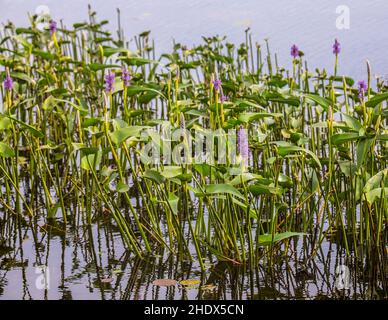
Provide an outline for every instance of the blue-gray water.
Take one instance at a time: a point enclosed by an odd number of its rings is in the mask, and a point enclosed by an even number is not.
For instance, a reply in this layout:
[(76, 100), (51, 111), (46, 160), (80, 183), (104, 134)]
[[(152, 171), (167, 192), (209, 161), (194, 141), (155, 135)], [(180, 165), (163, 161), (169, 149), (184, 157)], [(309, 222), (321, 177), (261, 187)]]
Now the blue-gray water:
[[(240, 42), (244, 40), (244, 30), (249, 26), (252, 31), (254, 40), (260, 43), (269, 38), (272, 51), (279, 53), (279, 64), (289, 66), (289, 49), (294, 42), (305, 52), (310, 68), (315, 67), (331, 69), (333, 65), (332, 44), (334, 39), (338, 38), (342, 45), (339, 71), (343, 74), (349, 74), (357, 79), (366, 78), (365, 60), (370, 59), (373, 74), (388, 75), (388, 58), (387, 54), (388, 38), (388, 1), (384, 0), (365, 1), (357, 0), (348, 1), (342, 0), (313, 1), (309, 0), (246, 0), (242, 1), (230, 0), (194, 0), (190, 1), (174, 0), (68, 0), (64, 1), (48, 0), (0, 0), (0, 22), (10, 20), (18, 24), (28, 24), (27, 12), (34, 13), (38, 5), (48, 5), (55, 20), (63, 19), (66, 25), (85, 20), (87, 16), (87, 6), (89, 2), (97, 12), (100, 19), (110, 19), (112, 31), (117, 28), (116, 7), (122, 10), (122, 22), (127, 38), (146, 30), (151, 30), (159, 52), (171, 49), (172, 38), (187, 45), (198, 44), (202, 35), (227, 35), (232, 42)], [(336, 26), (336, 7), (346, 5), (350, 10), (350, 29), (338, 30)]]

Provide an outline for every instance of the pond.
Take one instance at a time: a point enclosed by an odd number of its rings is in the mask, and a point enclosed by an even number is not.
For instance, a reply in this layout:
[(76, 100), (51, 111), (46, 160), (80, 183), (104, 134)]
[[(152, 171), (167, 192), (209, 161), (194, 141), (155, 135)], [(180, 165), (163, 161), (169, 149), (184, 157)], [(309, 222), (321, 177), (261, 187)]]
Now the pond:
[[(333, 39), (338, 38), (344, 46), (339, 73), (349, 75), (358, 80), (365, 79), (366, 75), (365, 59), (370, 59), (373, 74), (384, 76), (388, 75), (388, 63), (385, 53), (388, 36), (383, 30), (388, 30), (388, 3), (384, 0), (377, 0), (372, 2), (360, 1), (346, 1), (330, 0), (318, 3), (307, 0), (290, 1), (284, 0), (277, 0), (275, 4), (269, 0), (248, 0), (244, 1), (222, 0), (209, 1), (205, 0), (182, 1), (178, 0), (154, 1), (150, 0), (140, 1), (113, 0), (108, 2), (96, 0), (90, 1), (66, 1), (31, 0), (27, 2), (20, 0), (1, 0), (0, 22), (4, 22), (8, 19), (18, 25), (28, 24), (27, 12), (34, 13), (37, 7), (44, 5), (48, 6), (54, 19), (62, 19), (66, 25), (85, 20), (88, 2), (98, 12), (100, 19), (109, 19), (111, 30), (117, 30), (116, 8), (120, 8), (122, 15), (122, 24), (126, 37), (130, 38), (146, 30), (151, 30), (151, 37), (155, 39), (156, 47), (161, 53), (171, 50), (173, 39), (189, 46), (200, 43), (202, 36), (226, 35), (231, 42), (239, 43), (245, 39), (244, 30), (250, 26), (253, 36), (254, 42), (264, 43), (264, 39), (269, 39), (272, 51), (279, 54), (279, 65), (289, 66), (288, 49), (295, 42), (305, 52), (312, 67), (331, 69), (334, 62), (331, 56), (327, 54)], [(337, 29), (336, 22), (340, 14), (335, 13), (338, 6), (348, 5), (349, 11), (349, 29)]]
[[(112, 299), (116, 300), (169, 299), (308, 299), (369, 299), (379, 294), (378, 269), (372, 260), (378, 258), (374, 253), (363, 262), (353, 257), (347, 257), (341, 243), (325, 241), (314, 259), (310, 255), (313, 244), (307, 239), (301, 239), (292, 244), (293, 251), (285, 257), (284, 252), (279, 252), (272, 267), (261, 265), (253, 269), (211, 257), (205, 261), (206, 271), (202, 272), (198, 263), (179, 259), (176, 254), (160, 249), (141, 259), (125, 250), (118, 230), (113, 226), (105, 224), (101, 221), (89, 228), (69, 227), (65, 236), (62, 223), (56, 228), (49, 228), (42, 223), (37, 223), (38, 227), (25, 225), (12, 239), (0, 248), (1, 259), (0, 272), (0, 299)], [(338, 274), (343, 272), (341, 265), (349, 267), (349, 278), (343, 284), (349, 289), (345, 291), (337, 291)], [(153, 286), (153, 282), (158, 279), (175, 279), (178, 284), (168, 287)], [(186, 286), (179, 285), (179, 281), (188, 279), (200, 281), (200, 285)], [(47, 275), (39, 266), (48, 265)], [(42, 281), (45, 274), (47, 282)], [(19, 248), (11, 251), (10, 247)]]

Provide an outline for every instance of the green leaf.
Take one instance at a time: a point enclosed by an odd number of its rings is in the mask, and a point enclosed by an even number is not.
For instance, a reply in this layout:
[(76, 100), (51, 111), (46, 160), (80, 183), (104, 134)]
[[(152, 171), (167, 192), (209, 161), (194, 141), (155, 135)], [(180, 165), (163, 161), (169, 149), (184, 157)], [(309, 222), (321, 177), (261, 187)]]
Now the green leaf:
[(317, 191), (320, 187), (320, 183), (316, 173), (315, 170), (311, 170), (311, 192), (313, 193)]
[(283, 117), (283, 114), (279, 113), (270, 113), (261, 112), (257, 113), (243, 113), (239, 115), (238, 119), (243, 122), (248, 123), (257, 120), (267, 117)]
[(351, 77), (339, 76), (332, 76), (328, 79), (331, 81), (335, 81), (343, 83), (344, 79), (347, 86), (351, 87), (353, 86), (355, 82), (354, 79), (350, 78)]
[(51, 206), (48, 210), (48, 218), (51, 219), (55, 218), (58, 210), (61, 206), (61, 203), (58, 201), (55, 205)]
[(263, 184), (257, 183), (255, 184), (253, 184), (248, 187), (249, 191), (255, 196), (264, 195), (280, 195), (282, 194), (282, 190), (281, 188)]
[(113, 55), (113, 54), (120, 53), (128, 53), (129, 51), (128, 49), (124, 48), (119, 48), (107, 47), (103, 47), (103, 52), (105, 57), (109, 57)]
[(85, 170), (95, 170), (97, 166), (101, 163), (102, 156), (102, 152), (100, 151), (98, 151), (98, 152), (86, 155), (84, 155), (81, 159), (81, 168)]
[(15, 155), (15, 153), (13, 149), (8, 145), (3, 142), (0, 142), (0, 156), (3, 157), (7, 158), (10, 157), (14, 157)]
[(126, 184), (120, 181), (117, 185), (116, 187), (116, 191), (120, 193), (128, 192), (129, 190), (129, 186)]
[(283, 157), (287, 156), (289, 154), (296, 152), (303, 152), (311, 156), (317, 165), (321, 168), (321, 164), (316, 154), (315, 154), (309, 150), (305, 149), (301, 147), (295, 146), (280, 146), (282, 145), (278, 146), (278, 153)]
[(9, 129), (11, 126), (11, 120), (9, 118), (5, 117), (4, 117), (0, 119), (0, 131)]
[(128, 117), (133, 118), (146, 113), (150, 113), (153, 111), (147, 110), (131, 110), (133, 111), (129, 111), (128, 116)]
[(157, 61), (139, 57), (121, 57), (117, 59), (120, 60), (124, 61), (127, 65), (132, 66), (140, 66), (153, 63), (153, 64), (157, 64), (159, 62)]
[(46, 98), (44, 102), (43, 101), (42, 109), (45, 110), (50, 111), (54, 109), (52, 108), (54, 108), (56, 104), (56, 99), (52, 96), (48, 96), (50, 97)]
[(34, 30), (33, 30), (30, 28), (16, 28), (16, 34), (35, 34), (38, 32)]
[(341, 171), (346, 177), (350, 177), (354, 175), (357, 170), (357, 167), (353, 162), (349, 161), (338, 161), (339, 166)]
[(223, 194), (225, 193), (236, 196), (237, 197), (241, 199), (245, 200), (245, 197), (235, 188), (232, 185), (228, 184), (208, 184), (205, 189), (205, 193), (209, 195), (219, 194)]
[(80, 111), (83, 115), (88, 113), (89, 110), (85, 107), (81, 105), (81, 106), (74, 103), (70, 101), (66, 100), (59, 99), (55, 99), (55, 101), (61, 102), (69, 104), (76, 109)]
[(169, 196), (168, 201), (173, 212), (176, 216), (178, 213), (178, 207), (179, 197), (174, 194), (171, 193)]
[(116, 78), (114, 83), (112, 95), (113, 94), (124, 90), (124, 86), (123, 82), (120, 78)]
[(349, 132), (348, 133), (344, 133), (334, 134), (332, 137), (332, 143), (337, 146), (350, 141), (355, 141), (359, 139), (360, 137), (359, 133)]
[(45, 60), (53, 60), (55, 56), (52, 53), (44, 51), (38, 50), (33, 50), (33, 54), (40, 57)]
[(148, 126), (130, 126), (122, 128), (121, 128), (111, 133), (110, 136), (111, 140), (117, 145), (119, 145), (129, 138), (132, 137), (139, 137), (142, 130), (149, 128), (151, 128)]
[(376, 139), (380, 141), (388, 141), (388, 134), (381, 134), (383, 135), (378, 135)]
[(287, 188), (291, 188), (293, 185), (293, 180), (288, 176), (281, 173), (279, 173), (278, 181), (280, 186)]
[(356, 119), (355, 118), (350, 116), (346, 114), (342, 114), (342, 116), (344, 119), (344, 120), (348, 127), (358, 132), (359, 131), (361, 130), (362, 126), (360, 122)]
[(243, 183), (253, 180), (262, 178), (262, 176), (256, 174), (248, 173), (243, 173), (239, 175), (238, 175), (232, 179), (229, 183), (234, 186)]
[(120, 66), (119, 65), (105, 64), (96, 63), (92, 63), (88, 65), (90, 70), (94, 71), (105, 70), (103, 69), (114, 68), (120, 68)]
[(92, 118), (84, 118), (82, 123), (82, 127), (85, 128), (86, 128), (90, 127), (95, 126), (103, 122), (103, 119), (94, 117), (90, 117)]
[[(233, 203), (237, 204), (239, 206), (246, 211), (248, 207), (247, 205), (237, 199), (233, 197), (232, 198)], [(250, 218), (257, 219), (258, 219), (258, 215), (256, 211), (252, 209), (251, 210), (250, 208), (249, 213)]]
[(382, 102), (386, 100), (388, 100), (388, 92), (384, 92), (386, 93), (378, 94), (373, 97), (368, 101), (366, 102), (366, 106), (372, 108), (376, 106)]
[(89, 25), (85, 22), (81, 23), (74, 23), (73, 26), (74, 29), (82, 28), (87, 26)]
[(143, 177), (144, 178), (148, 179), (158, 184), (162, 184), (163, 183), (165, 179), (158, 171), (149, 169), (144, 172)]
[(27, 75), (23, 73), (21, 73), (11, 72), (11, 76), (12, 78), (21, 80), (29, 83), (33, 85), (37, 84), (36, 83), (36, 81)]
[(159, 171), (159, 172), (163, 177), (167, 179), (171, 179), (175, 177), (180, 176), (182, 173), (182, 167), (178, 166), (164, 166), (163, 170)]
[[(311, 126), (314, 128), (327, 128), (328, 126), (328, 122), (326, 121), (322, 121), (315, 123)], [(333, 121), (332, 123), (333, 127), (343, 129), (348, 129), (348, 126), (343, 122), (339, 122)]]
[(7, 117), (13, 121), (14, 121), (24, 127), (34, 136), (38, 138), (42, 138), (44, 137), (44, 133), (38, 130), (32, 126), (24, 122), (13, 117), (5, 115)]
[(245, 107), (250, 107), (260, 109), (265, 111), (266, 109), (260, 105), (255, 103), (248, 100), (244, 100), (236, 99), (235, 103), (236, 103), (237, 106), (247, 108)]
[(311, 101), (312, 101), (319, 105), (327, 112), (332, 104), (332, 103), (329, 99), (322, 97), (318, 95), (312, 94), (304, 94), (304, 97)]
[(383, 184), (388, 186), (388, 168), (379, 172), (368, 180), (363, 189), (363, 192), (368, 192), (374, 189), (381, 187), (381, 183), (383, 182), (385, 183)]
[(357, 168), (359, 168), (364, 164), (367, 154), (370, 149), (373, 142), (373, 139), (363, 139), (358, 142), (357, 147), (356, 153), (357, 155)]
[(277, 233), (272, 236), (272, 234), (268, 234), (260, 235), (258, 236), (258, 240), (259, 244), (266, 246), (270, 245), (295, 236), (300, 236), (305, 235), (305, 233), (293, 232), (285, 232), (281, 233)]
[(206, 177), (212, 175), (214, 176), (216, 173), (216, 169), (215, 167), (205, 163), (201, 163), (203, 164), (193, 164), (193, 169), (199, 173), (202, 177)]
[(267, 92), (265, 95), (265, 97), (268, 101), (282, 103), (288, 104), (293, 106), (298, 107), (300, 104), (300, 99), (297, 97), (289, 96), (291, 97), (285, 97), (282, 95), (276, 92)]
[(164, 94), (160, 91), (156, 89), (148, 87), (140, 86), (129, 86), (127, 89), (128, 96), (132, 96), (136, 94), (147, 92), (151, 92), (161, 96), (166, 100), (168, 100)]
[(85, 154), (90, 154), (95, 153), (99, 150), (98, 149), (97, 147), (89, 147), (87, 146), (83, 143), (72, 143), (72, 147), (74, 148), (74, 151), (82, 151), (84, 155)]
[(385, 197), (388, 197), (388, 187), (384, 188), (377, 188), (367, 192), (365, 194), (366, 199), (369, 204), (373, 204), (376, 200), (382, 198), (385, 194)]

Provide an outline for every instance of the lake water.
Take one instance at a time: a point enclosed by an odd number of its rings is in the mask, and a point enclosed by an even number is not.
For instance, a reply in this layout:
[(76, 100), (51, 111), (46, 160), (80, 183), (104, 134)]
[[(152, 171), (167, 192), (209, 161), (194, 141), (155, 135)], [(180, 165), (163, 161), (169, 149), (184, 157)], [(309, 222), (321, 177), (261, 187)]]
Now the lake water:
[[(73, 225), (67, 228), (60, 222), (48, 225), (38, 219), (34, 219), (34, 223), (23, 223), (19, 230), (12, 220), (5, 217), (0, 222), (1, 232), (12, 230), (12, 234), (4, 244), (0, 244), (0, 299), (81, 299), (92, 300), (96, 299), (133, 300), (150, 299), (154, 300), (175, 299), (319, 299), (370, 299), (375, 285), (373, 281), (378, 273), (375, 263), (368, 259), (363, 262), (352, 257), (347, 257), (343, 244), (325, 240), (314, 259), (311, 259), (312, 244), (308, 236), (290, 241), (290, 248), (298, 249), (293, 253), (285, 255), (281, 250), (277, 256), (272, 267), (261, 263), (253, 270), (246, 266), (221, 261), (209, 256), (204, 261), (206, 270), (202, 273), (196, 260), (195, 249), (191, 248), (194, 262), (179, 259), (176, 255), (162, 248), (141, 259), (125, 249), (117, 227), (103, 220), (84, 228)], [(186, 279), (193, 279), (201, 282), (201, 286), (186, 287), (178, 285), (167, 287), (157, 287), (152, 284), (155, 279), (175, 279), (179, 282)], [(338, 268), (344, 264), (351, 269), (348, 291), (336, 291)], [(41, 269), (41, 265), (47, 265), (48, 269)]]
[[(352, 75), (356, 80), (366, 78), (365, 60), (370, 59), (373, 74), (388, 75), (388, 59), (386, 51), (388, 43), (388, 0), (363, 1), (329, 0), (320, 2), (307, 0), (290, 1), (286, 0), (246, 0), (242, 1), (228, 0), (194, 0), (190, 1), (172, 0), (130, 0), (93, 1), (75, 0), (58, 1), (50, 0), (0, 0), (0, 23), (8, 19), (19, 25), (28, 23), (27, 12), (34, 13), (39, 4), (48, 6), (54, 19), (62, 19), (66, 25), (85, 20), (87, 16), (87, 4), (90, 3), (100, 19), (109, 19), (112, 30), (117, 30), (116, 8), (120, 8), (122, 13), (122, 23), (127, 39), (145, 30), (151, 30), (158, 52), (166, 51), (171, 48), (173, 38), (187, 45), (197, 44), (202, 40), (200, 36), (225, 35), (232, 41), (238, 43), (245, 40), (244, 30), (250, 26), (254, 41), (263, 43), (265, 38), (270, 39), (271, 51), (279, 53), (279, 65), (290, 66), (289, 48), (295, 43), (305, 52), (310, 68), (314, 67), (332, 69), (334, 61), (332, 53), (332, 43), (337, 37), (342, 45), (339, 73)], [(350, 15), (349, 29), (339, 30), (336, 26), (337, 15), (336, 8), (342, 5), (348, 6)]]

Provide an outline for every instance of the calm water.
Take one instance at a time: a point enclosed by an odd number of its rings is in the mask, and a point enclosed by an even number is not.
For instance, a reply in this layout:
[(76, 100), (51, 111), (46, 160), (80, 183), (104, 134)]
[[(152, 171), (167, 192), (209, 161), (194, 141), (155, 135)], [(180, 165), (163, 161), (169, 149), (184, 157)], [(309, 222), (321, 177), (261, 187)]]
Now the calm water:
[[(109, 0), (68, 0), (64, 1), (46, 0), (0, 0), (0, 23), (8, 19), (18, 24), (28, 24), (27, 12), (33, 13), (38, 5), (47, 5), (55, 19), (63, 19), (66, 25), (85, 20), (87, 15), (87, 4), (90, 3), (97, 12), (100, 19), (110, 19), (112, 31), (117, 28), (116, 7), (122, 10), (122, 22), (127, 38), (146, 30), (151, 30), (158, 49), (163, 51), (171, 48), (172, 38), (187, 45), (201, 42), (201, 36), (226, 35), (232, 42), (240, 42), (244, 40), (244, 30), (250, 26), (255, 40), (261, 44), (265, 38), (269, 38), (273, 52), (279, 53), (279, 64), (286, 66), (289, 61), (289, 49), (294, 42), (305, 52), (310, 67), (331, 68), (334, 62), (331, 48), (334, 38), (338, 38), (342, 44), (342, 49), (339, 72), (348, 74), (358, 79), (365, 78), (366, 70), (364, 60), (370, 59), (373, 74), (388, 75), (388, 58), (387, 54), (388, 40), (388, 1), (384, 0), (365, 1), (357, 0), (329, 0), (323, 1), (299, 0), (294, 1), (284, 0), (246, 0), (242, 1), (228, 0), (194, 0), (190, 1), (172, 0)], [(347, 5), (350, 10), (350, 30), (340, 30), (336, 29), (336, 8), (340, 5)]]
[[(19, 228), (14, 219), (7, 219), (6, 214), (0, 221), (0, 233), (3, 240), (0, 244), (0, 299), (180, 299), (331, 299), (335, 298), (370, 299), (378, 295), (382, 298), (381, 282), (375, 280), (380, 278), (374, 253), (365, 251), (367, 257), (356, 260), (352, 257), (346, 258), (345, 250), (339, 241), (325, 241), (312, 260), (311, 255), (313, 246), (309, 238), (295, 238), (290, 243), (290, 249), (285, 256), (282, 247), (278, 252), (271, 268), (264, 259), (252, 270), (245, 266), (219, 261), (214, 257), (208, 257), (205, 261), (206, 271), (202, 273), (197, 262), (191, 262), (180, 259), (166, 250), (156, 251), (141, 260), (125, 249), (117, 228), (102, 219), (89, 228), (68, 227), (65, 234), (63, 224), (59, 223), (50, 227), (42, 221), (36, 220), (29, 223), (22, 222)], [(187, 289), (179, 285), (166, 288), (154, 286), (152, 282), (157, 279), (174, 279), (180, 281), (187, 279), (201, 281), (201, 285)], [(339, 292), (336, 288), (336, 269), (344, 264), (350, 269), (346, 283), (348, 290)], [(43, 287), (43, 275), (37, 266), (48, 265), (48, 290)], [(195, 249), (191, 249), (195, 261)]]

